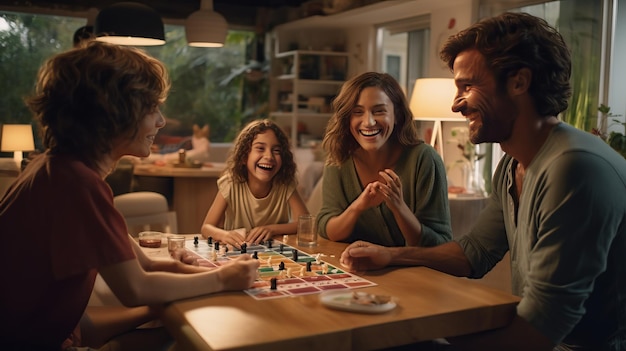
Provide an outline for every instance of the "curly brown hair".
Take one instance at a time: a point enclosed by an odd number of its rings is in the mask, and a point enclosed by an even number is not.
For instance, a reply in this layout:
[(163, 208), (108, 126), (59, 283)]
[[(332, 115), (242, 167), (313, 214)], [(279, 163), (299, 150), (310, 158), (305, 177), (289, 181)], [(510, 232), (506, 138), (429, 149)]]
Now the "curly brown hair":
[(512, 13), (508, 12), (492, 18), (485, 19), (450, 37), (440, 52), (440, 57), (452, 71), (455, 59), (461, 52), (476, 49), (485, 57), (485, 61), (493, 73), (500, 88), (504, 87), (507, 78), (515, 74), (520, 68), (529, 68), (532, 72), (532, 80), (528, 93), (533, 97), (537, 111), (541, 116), (555, 116), (568, 108), (568, 100), (571, 95), (570, 77), (571, 73), (571, 62), (570, 53), (561, 35), (543, 19), (524, 13)]
[(272, 181), (278, 184), (288, 184), (295, 181), (296, 166), (288, 137), (282, 129), (273, 121), (266, 119), (252, 121), (247, 124), (239, 134), (236, 139), (233, 149), (226, 162), (227, 166), (224, 172), (231, 175), (233, 181), (244, 183), (248, 181), (247, 159), (252, 148), (252, 144), (256, 136), (269, 130), (273, 131), (279, 143), (282, 162), (281, 168)]
[(338, 95), (332, 102), (332, 107), (334, 112), (327, 125), (322, 145), (327, 154), (326, 164), (339, 166), (349, 158), (360, 146), (350, 132), (350, 117), (362, 90), (368, 87), (379, 87), (389, 98), (393, 104), (397, 124), (388, 142), (395, 142), (403, 146), (415, 145), (422, 142), (419, 137), (407, 99), (402, 89), (393, 76), (385, 73), (371, 72), (366, 72), (351, 79), (343, 85)]
[(138, 126), (147, 114), (154, 112), (166, 99), (170, 86), (167, 70), (161, 62), (139, 49), (109, 44), (96, 41), (91, 41), (85, 45), (57, 55), (46, 61), (39, 70), (38, 80), (34, 95), (25, 100), (39, 125), (44, 147), (54, 154), (67, 154), (74, 155), (92, 167), (106, 154), (112, 150), (113, 144), (119, 137), (133, 138), (138, 131)]

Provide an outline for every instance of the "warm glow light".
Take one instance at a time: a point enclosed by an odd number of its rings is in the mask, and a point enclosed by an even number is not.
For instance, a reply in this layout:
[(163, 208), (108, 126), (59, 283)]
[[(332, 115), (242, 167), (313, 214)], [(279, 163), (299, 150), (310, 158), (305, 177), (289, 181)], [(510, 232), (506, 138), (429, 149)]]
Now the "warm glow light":
[(6, 152), (14, 152), (14, 159), (19, 166), (23, 158), (23, 151), (33, 151), (35, 148), (32, 126), (29, 124), (24, 125), (18, 124), (6, 124), (2, 126), (2, 138), (0, 148), (1, 151)]
[(223, 16), (213, 10), (213, 0), (202, 0), (200, 9), (189, 16), (186, 21), (185, 28), (186, 38), (189, 46), (200, 47), (222, 47), (225, 43), (228, 27), (227, 23)]
[(120, 2), (103, 9), (98, 14), (95, 20), (94, 31), (97, 37), (96, 40), (120, 45), (143, 46), (152, 46), (165, 44), (165, 38), (163, 21), (157, 11), (143, 4), (131, 2)]
[(445, 118), (457, 118), (462, 117), (460, 114), (452, 112), (451, 108), (456, 91), (454, 79), (450, 78), (421, 78), (416, 80), (410, 101), (410, 108), (413, 114), (414, 119), (418, 120), (422, 119)]

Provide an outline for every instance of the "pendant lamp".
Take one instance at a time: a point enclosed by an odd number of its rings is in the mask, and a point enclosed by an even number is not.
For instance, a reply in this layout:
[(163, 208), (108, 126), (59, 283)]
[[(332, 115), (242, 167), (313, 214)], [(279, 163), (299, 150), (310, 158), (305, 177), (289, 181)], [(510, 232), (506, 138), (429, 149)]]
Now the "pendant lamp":
[(103, 9), (97, 15), (94, 26), (94, 30), (97, 37), (96, 40), (121, 45), (146, 46), (153, 46), (165, 44), (165, 38), (163, 21), (157, 11), (148, 6), (139, 3), (129, 2), (120, 2)]
[(201, 0), (201, 9), (193, 13), (186, 19), (185, 30), (187, 41), (189, 46), (200, 47), (223, 47), (226, 38), (228, 27), (226, 20), (222, 15), (213, 10), (213, 0)]

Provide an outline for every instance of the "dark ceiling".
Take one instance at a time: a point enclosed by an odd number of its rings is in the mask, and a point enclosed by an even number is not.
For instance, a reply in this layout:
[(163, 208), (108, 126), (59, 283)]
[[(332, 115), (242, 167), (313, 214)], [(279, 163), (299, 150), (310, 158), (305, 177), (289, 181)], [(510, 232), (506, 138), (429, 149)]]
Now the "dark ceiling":
[[(213, 9), (225, 17), (230, 26), (259, 26), (259, 21), (266, 22), (284, 22), (279, 14), (289, 11), (297, 11), (307, 0), (213, 0)], [(57, 15), (86, 14), (92, 8), (101, 9), (119, 1), (113, 0), (97, 0), (93, 1), (73, 0), (54, 0), (50, 1), (36, 0), (0, 0), (0, 10), (9, 11), (37, 13), (45, 13)], [(137, 0), (140, 2), (152, 7), (160, 13), (165, 22), (183, 21), (192, 13), (200, 8), (201, 0)]]

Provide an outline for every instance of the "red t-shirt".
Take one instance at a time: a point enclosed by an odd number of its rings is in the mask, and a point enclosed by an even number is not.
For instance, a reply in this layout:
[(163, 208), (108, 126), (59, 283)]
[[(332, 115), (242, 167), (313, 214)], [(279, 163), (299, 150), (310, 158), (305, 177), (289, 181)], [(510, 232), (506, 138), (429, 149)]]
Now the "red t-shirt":
[(79, 322), (89, 299), (97, 272), (100, 267), (134, 259), (135, 255), (130, 244), (124, 219), (114, 207), (112, 191), (106, 182), (93, 170), (74, 158), (44, 154), (33, 160), (11, 187), (0, 202), (0, 234), (2, 249), (0, 256), (0, 316), (0, 345), (6, 344), (28, 349), (58, 349)]

